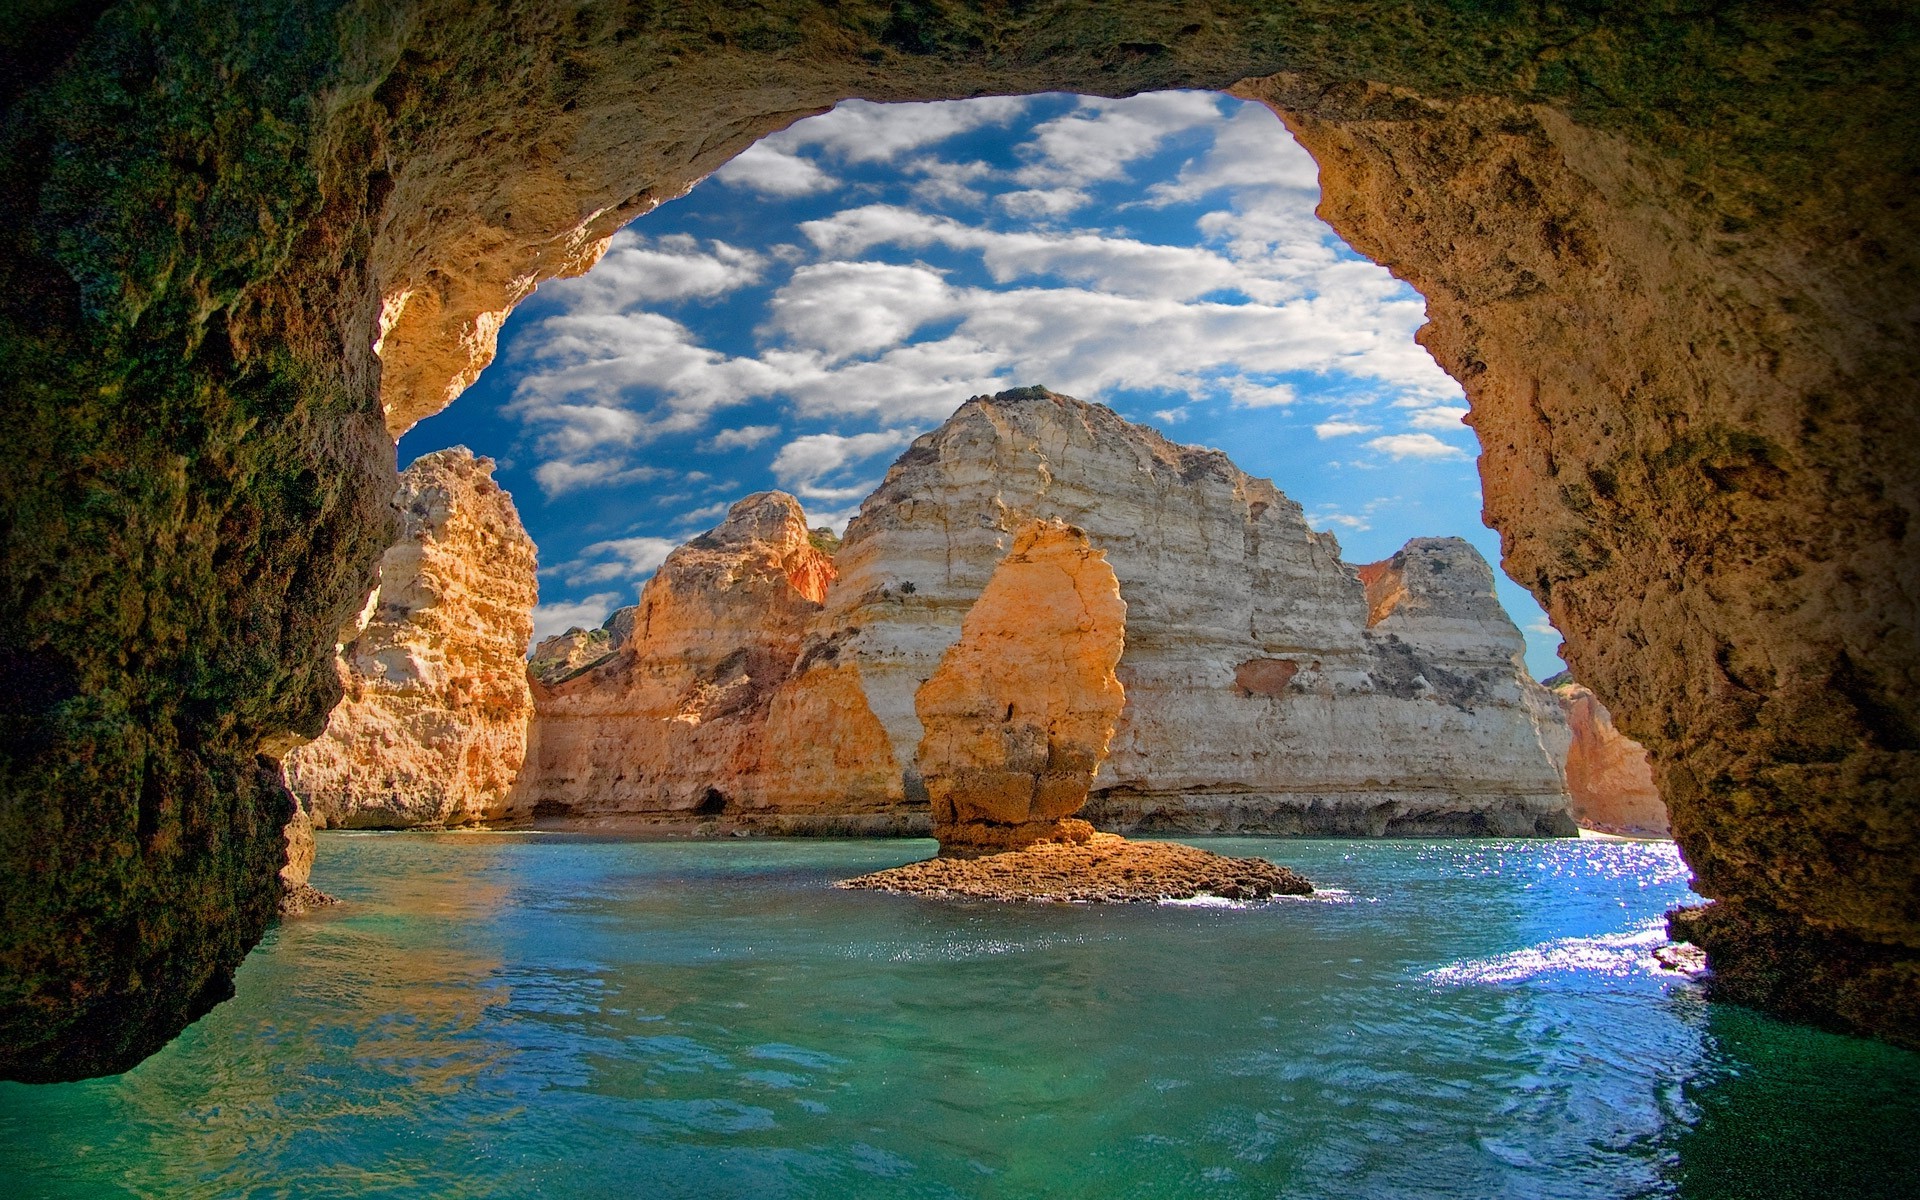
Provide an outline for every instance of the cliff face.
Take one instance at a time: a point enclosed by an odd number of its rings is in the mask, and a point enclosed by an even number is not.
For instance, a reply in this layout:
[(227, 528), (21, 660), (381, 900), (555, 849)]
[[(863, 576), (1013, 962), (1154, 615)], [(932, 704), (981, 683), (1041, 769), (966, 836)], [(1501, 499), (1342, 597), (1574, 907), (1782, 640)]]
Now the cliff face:
[(1571, 680), (1552, 689), (1569, 726), (1569, 745), (1565, 759), (1565, 772), (1572, 803), (1569, 811), (1581, 826), (1619, 834), (1666, 836), (1670, 831), (1667, 812), (1654, 779), (1645, 747), (1617, 730), (1607, 708), (1585, 687)]
[(960, 638), (946, 650), (933, 674), (916, 692), (915, 709), (924, 731), (916, 757), (943, 852), (964, 848), (1015, 848), (1039, 841), (1086, 840), (1092, 827), (1070, 818), (1082, 808), (1096, 771), (1106, 756), (1125, 695), (1114, 673), (1125, 641), (1126, 612), (1113, 571), (1083, 532), (1059, 521), (1035, 520), (1024, 523), (963, 621)]
[[(1107, 829), (1187, 831), (1536, 834), (1570, 832), (1563, 782), (1549, 743), (1564, 734), (1557, 704), (1524, 674), (1521, 636), (1493, 598), (1491, 569), (1463, 541), (1423, 540), (1365, 572), (1379, 594), (1374, 603), (1331, 537), (1309, 531), (1296, 504), (1214, 451), (1179, 446), (1106, 410), (1036, 388), (971, 401), (905, 453), (847, 529), (822, 606), (799, 590), (827, 563), (807, 553), (799, 508), (781, 496), (778, 535), (735, 537), (736, 518), (676, 553), (637, 610), (608, 624), (631, 631), (611, 659), (537, 691), (536, 756), (523, 788), (544, 814), (699, 819), (790, 830), (847, 828), (844, 818), (891, 816), (867, 827), (904, 831), (968, 821), (936, 794), (951, 786), (958, 738), (1010, 738), (1004, 715), (967, 734), (959, 731), (989, 672), (984, 646), (1005, 643), (995, 670), (1009, 681), (1042, 661), (991, 613), (1019, 603), (1014, 587), (1024, 529), (1070, 522), (1118, 579), (1125, 606), (1119, 725), (1102, 752), (1084, 815)], [(955, 659), (966, 621), (998, 631)], [(728, 569), (689, 575), (683, 566), (717, 553)], [(932, 743), (946, 779), (937, 789), (925, 772)], [(1025, 623), (1048, 630), (1046, 606), (1032, 602)], [(942, 721), (938, 738), (924, 718), (933, 695)], [(558, 638), (549, 643), (555, 665), (575, 652)], [(1045, 694), (1038, 678), (1013, 690)], [(1029, 733), (1054, 719), (1019, 721)]]
[(1331, 537), (1308, 530), (1299, 506), (1216, 451), (1179, 446), (1106, 410), (1035, 388), (967, 402), (944, 426), (914, 442), (850, 525), (836, 562), (842, 574), (816, 627), (835, 639), (836, 663), (857, 669), (869, 706), (908, 765), (923, 733), (913, 700), (1024, 523), (1038, 518), (1069, 521), (1106, 553), (1127, 604), (1126, 645), (1118, 670), (1128, 701), (1084, 815), (1105, 829), (1178, 831), (1542, 833), (1567, 831), (1563, 782), (1540, 734), (1560, 717), (1519, 665), (1520, 636), (1492, 598), (1490, 571), (1464, 543), (1444, 543), (1458, 585), (1437, 586), (1435, 571), (1412, 571), (1408, 588), (1419, 599), (1370, 629), (1366, 593)]
[[(831, 722), (802, 731), (775, 698), (800, 652), (803, 635), (834, 575), (832, 561), (811, 544), (800, 506), (788, 495), (767, 491), (737, 502), (722, 524), (672, 553), (645, 587), (638, 607), (611, 624), (610, 654), (582, 670), (554, 673), (555, 683), (534, 682), (535, 728), (531, 758), (515, 793), (516, 803), (538, 816), (650, 815), (691, 820), (716, 817), (757, 803), (761, 775), (787, 757), (833, 746), (837, 733)], [(549, 661), (565, 661), (572, 646), (550, 640)]]
[(403, 472), (395, 502), (404, 522), (404, 535), (381, 559), (378, 587), (356, 625), (345, 629), (335, 664), (344, 695), (320, 737), (287, 753), (282, 760), (289, 787), (302, 799), (316, 826), (396, 828), (496, 820), (512, 815), (508, 795), (522, 764), (532, 706), (524, 660), (537, 593), (535, 546), (523, 530), (510, 497), (492, 481), (493, 462), (460, 447), (425, 455)]

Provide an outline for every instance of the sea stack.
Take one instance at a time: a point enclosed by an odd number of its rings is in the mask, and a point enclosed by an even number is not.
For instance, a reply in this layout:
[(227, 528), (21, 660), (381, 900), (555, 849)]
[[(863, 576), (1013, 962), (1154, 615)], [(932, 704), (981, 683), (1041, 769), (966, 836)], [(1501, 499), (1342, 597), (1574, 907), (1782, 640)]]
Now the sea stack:
[(1570, 733), (1565, 770), (1571, 800), (1570, 813), (1581, 827), (1628, 836), (1669, 837), (1669, 819), (1644, 746), (1616, 729), (1609, 711), (1590, 690), (1570, 678), (1553, 682), (1552, 690), (1564, 712)]
[(1124, 645), (1126, 607), (1104, 554), (1090, 546), (1084, 532), (1057, 520), (1034, 520), (1023, 527), (964, 620), (959, 640), (947, 649), (934, 673), (916, 692), (915, 709), (925, 730), (916, 757), (943, 853), (1023, 847), (1039, 841), (1087, 841), (1093, 827), (1075, 818), (1111, 740), (1125, 695), (1114, 672)]
[(397, 828), (458, 825), (512, 818), (510, 791), (522, 766), (532, 706), (524, 663), (537, 593), (535, 550), (508, 495), (492, 480), (493, 461), (457, 447), (425, 455), (403, 471), (395, 502), (403, 521), (403, 535), (381, 558), (378, 585), (357, 623), (343, 631), (335, 665), (344, 693), (321, 736), (283, 756), (287, 782), (317, 826)]

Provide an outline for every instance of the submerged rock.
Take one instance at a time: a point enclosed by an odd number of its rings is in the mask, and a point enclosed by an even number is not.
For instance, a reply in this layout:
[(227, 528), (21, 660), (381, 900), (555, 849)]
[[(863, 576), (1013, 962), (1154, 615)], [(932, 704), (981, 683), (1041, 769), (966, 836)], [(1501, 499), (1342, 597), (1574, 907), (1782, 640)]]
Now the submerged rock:
[(944, 853), (963, 847), (1013, 848), (1043, 840), (1084, 840), (1093, 830), (1083, 822), (1067, 820), (1080, 810), (1111, 740), (1125, 695), (1114, 673), (1124, 644), (1126, 609), (1111, 567), (1082, 531), (1058, 521), (1034, 520), (1023, 527), (965, 618), (959, 640), (946, 650), (935, 673), (916, 691), (915, 708), (925, 731), (916, 756)]
[(403, 473), (395, 502), (404, 522), (404, 536), (382, 557), (378, 586), (357, 623), (344, 631), (335, 664), (344, 694), (319, 738), (284, 754), (285, 779), (320, 827), (402, 827), (464, 824), (510, 817), (509, 795), (524, 758), (531, 703), (524, 658), (537, 594), (535, 550), (508, 495), (492, 480), (493, 461), (457, 447), (422, 456)]
[(1233, 900), (1260, 900), (1282, 895), (1308, 895), (1312, 884), (1292, 870), (1258, 858), (1235, 858), (1176, 843), (1131, 841), (1112, 834), (1094, 833), (1081, 840), (1040, 842), (1019, 849), (981, 856), (943, 856), (843, 881), (835, 886), (858, 890), (875, 890), (947, 899), (1108, 903), (1137, 902), (1212, 896)]

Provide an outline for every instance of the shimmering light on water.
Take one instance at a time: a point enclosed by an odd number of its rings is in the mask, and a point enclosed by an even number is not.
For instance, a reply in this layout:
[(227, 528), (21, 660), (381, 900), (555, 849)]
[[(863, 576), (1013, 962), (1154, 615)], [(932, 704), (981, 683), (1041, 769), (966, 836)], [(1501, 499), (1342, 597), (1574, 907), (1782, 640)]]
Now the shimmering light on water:
[(1321, 897), (1254, 906), (1018, 907), (940, 904), (828, 888), (830, 880), (923, 856), (929, 842), (636, 843), (538, 834), (324, 835), (314, 881), (349, 903), (275, 931), (243, 967), (238, 995), (136, 1071), (115, 1079), (39, 1088), (0, 1086), (0, 1193), (25, 1196), (659, 1197), (1894, 1196), (1920, 1194), (1920, 1058), (1868, 1042), (1798, 1029), (1700, 1001), (1694, 986), (1656, 964), (1660, 912), (1686, 897), (1686, 870), (1667, 845), (1617, 842), (1222, 841), (1209, 846), (1286, 861), (1327, 889)]

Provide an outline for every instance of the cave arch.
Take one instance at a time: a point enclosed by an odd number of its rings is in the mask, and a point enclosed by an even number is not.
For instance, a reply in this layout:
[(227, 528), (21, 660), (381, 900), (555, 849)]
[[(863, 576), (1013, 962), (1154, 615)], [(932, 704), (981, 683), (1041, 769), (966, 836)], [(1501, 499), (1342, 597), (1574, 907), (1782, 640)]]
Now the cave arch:
[(245, 10), (190, 0), (170, 8), (46, 4), (1, 34), (1, 353), (16, 393), (1, 415), (0, 492), (7, 499), (0, 825), (0, 1075), (50, 1080), (126, 1069), (227, 993), (233, 969), (272, 916), (287, 799), (272, 758), (332, 706), (329, 652), (390, 535), (391, 433), (444, 404), (485, 365), (501, 318), (541, 279), (585, 270), (613, 231), (773, 130), (843, 99), (922, 100), (1050, 91), (1113, 95), (1182, 87), (1224, 90), (1270, 104), (1322, 167), (1323, 215), (1343, 238), (1428, 297), (1423, 343), (1466, 388), (1483, 445), (1482, 482), (1510, 573), (1531, 587), (1566, 634), (1569, 660), (1656, 760), (1677, 835), (1715, 909), (1688, 926), (1714, 957), (1722, 995), (1912, 1043), (1920, 1040), (1920, 916), (1915, 621), (1920, 264), (1902, 212), (1920, 159), (1920, 119), (1910, 105), (1920, 14), (1845, 3), (1808, 16), (1775, 6), (1534, 8), (1352, 3), (1130, 5), (802, 2), (755, 7), (373, 0), (331, 8), (269, 0)]

